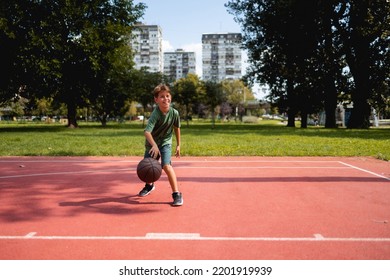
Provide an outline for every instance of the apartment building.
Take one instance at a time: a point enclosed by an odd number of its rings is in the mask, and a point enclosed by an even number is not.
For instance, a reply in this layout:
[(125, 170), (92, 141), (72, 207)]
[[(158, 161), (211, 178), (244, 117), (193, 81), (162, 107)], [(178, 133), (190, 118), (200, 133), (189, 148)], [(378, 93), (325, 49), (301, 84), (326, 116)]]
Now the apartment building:
[(240, 79), (242, 76), (242, 50), (241, 46), (242, 42), (242, 35), (239, 33), (215, 33), (213, 34), (202, 34), (202, 62), (203, 80), (207, 81), (208, 80), (219, 82), (226, 79)]
[(195, 52), (187, 52), (182, 49), (178, 49), (173, 52), (164, 52), (164, 74), (168, 76), (173, 80), (177, 80), (186, 76), (191, 73), (196, 74), (196, 61)]
[(141, 23), (136, 25), (133, 31), (133, 38), (131, 42), (132, 49), (135, 52), (134, 59), (136, 69), (140, 69), (145, 66), (149, 72), (163, 72), (163, 62), (162, 39), (162, 29), (157, 25), (146, 25)]

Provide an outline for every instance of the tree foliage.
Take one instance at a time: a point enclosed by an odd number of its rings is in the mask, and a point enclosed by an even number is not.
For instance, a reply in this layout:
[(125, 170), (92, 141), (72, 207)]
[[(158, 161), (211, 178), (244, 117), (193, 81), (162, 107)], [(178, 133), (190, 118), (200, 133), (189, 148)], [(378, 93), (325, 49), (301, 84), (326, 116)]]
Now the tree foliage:
[(372, 99), (385, 95), (389, 85), (389, 58), (390, 2), (375, 0), (316, 0), (312, 1), (294, 0), (231, 0), (225, 5), (244, 31), (243, 42), (248, 51), (249, 65), (246, 79), (268, 85), (271, 90), (270, 98), (279, 106), (280, 110), (288, 113), (288, 126), (295, 126), (294, 121), (295, 117), (299, 112), (303, 117), (324, 107), (326, 112), (326, 127), (335, 127), (335, 111), (339, 96), (344, 93), (352, 95), (353, 109), (349, 127), (368, 127)]
[(203, 84), (199, 78), (196, 74), (188, 74), (187, 77), (182, 78), (176, 81), (173, 88), (174, 100), (179, 103), (185, 106), (185, 117), (187, 121), (187, 126), (189, 125), (189, 121), (192, 110), (192, 105), (197, 104), (202, 100), (205, 93), (204, 89)]
[(132, 82), (130, 87), (132, 95), (135, 101), (142, 105), (143, 109), (143, 127), (145, 124), (145, 113), (147, 112), (148, 106), (153, 106), (154, 102), (153, 90), (158, 84), (166, 81), (166, 77), (162, 73), (156, 72), (149, 72), (146, 68), (142, 68), (139, 70), (133, 70), (130, 78)]
[(222, 89), (222, 84), (214, 81), (205, 81), (204, 83), (205, 95), (204, 100), (206, 104), (210, 107), (212, 122), (212, 128), (216, 127), (215, 126), (215, 113), (216, 107), (220, 105), (224, 102), (225, 102), (227, 98), (226, 95)]
[(77, 106), (83, 106), (88, 102), (96, 107), (101, 113), (104, 123), (104, 115), (116, 110), (116, 102), (122, 100), (126, 83), (126, 75), (129, 75), (133, 65), (129, 41), (132, 28), (142, 15), (145, 7), (142, 3), (135, 5), (132, 0), (92, 0), (88, 1), (66, 0), (18, 0), (6, 2), (2, 0), (0, 8), (0, 37), (2, 41), (1, 47), (8, 50), (0, 55), (8, 57), (6, 63), (2, 65), (2, 69), (12, 69), (8, 74), (6, 81), (1, 84), (2, 98), (7, 98), (21, 86), (26, 89), (23, 94), (29, 97), (47, 97), (51, 96), (59, 103), (67, 103), (69, 126), (77, 126), (76, 115)]

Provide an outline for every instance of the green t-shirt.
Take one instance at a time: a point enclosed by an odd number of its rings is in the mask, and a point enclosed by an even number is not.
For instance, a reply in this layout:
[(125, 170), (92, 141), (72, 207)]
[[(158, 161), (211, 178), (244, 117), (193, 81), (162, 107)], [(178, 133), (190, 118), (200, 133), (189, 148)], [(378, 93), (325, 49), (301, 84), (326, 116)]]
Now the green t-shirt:
[[(180, 118), (179, 114), (177, 110), (171, 107), (168, 112), (164, 115), (157, 106), (153, 111), (149, 119), (146, 128), (143, 130), (146, 131), (151, 132), (154, 140), (159, 147), (161, 147), (167, 144), (172, 144), (172, 138), (174, 129), (172, 128), (175, 127), (180, 128)], [(146, 139), (145, 144), (145, 148), (151, 148), (150, 144)]]

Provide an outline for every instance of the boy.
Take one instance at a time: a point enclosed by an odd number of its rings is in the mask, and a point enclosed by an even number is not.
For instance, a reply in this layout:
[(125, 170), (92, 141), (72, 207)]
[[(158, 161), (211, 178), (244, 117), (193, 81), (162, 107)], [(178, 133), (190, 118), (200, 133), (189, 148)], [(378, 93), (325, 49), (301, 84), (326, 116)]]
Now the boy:
[[(171, 152), (173, 131), (175, 133), (176, 141), (176, 148), (175, 153), (176, 157), (180, 157), (180, 117), (178, 111), (171, 107), (171, 96), (169, 87), (164, 84), (159, 84), (153, 91), (155, 103), (158, 105), (153, 111), (144, 130), (145, 140), (145, 153), (144, 157), (152, 157), (157, 159), (161, 158), (161, 164), (164, 171), (167, 175), (172, 190), (173, 206), (181, 206), (183, 203), (182, 195), (179, 191), (176, 175), (171, 163)], [(145, 183), (145, 187), (139, 192), (139, 196), (144, 197), (154, 190), (154, 182)]]

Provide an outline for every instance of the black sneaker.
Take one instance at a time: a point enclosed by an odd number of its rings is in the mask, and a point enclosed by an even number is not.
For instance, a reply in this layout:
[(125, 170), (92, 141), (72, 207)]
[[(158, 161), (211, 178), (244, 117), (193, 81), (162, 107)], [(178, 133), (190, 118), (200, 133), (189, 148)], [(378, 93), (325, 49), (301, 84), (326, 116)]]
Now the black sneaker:
[(178, 192), (176, 192), (172, 194), (173, 199), (174, 201), (173, 200), (172, 206), (179, 206), (183, 205), (183, 202), (182, 193)]
[(142, 197), (149, 195), (154, 189), (154, 187), (155, 189), (154, 184), (145, 184), (145, 187), (139, 192), (139, 196)]

